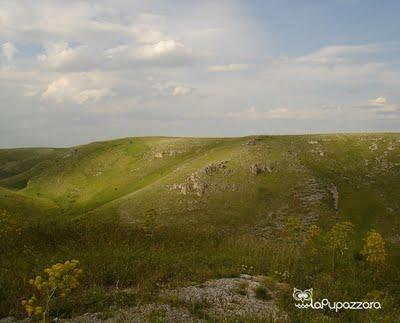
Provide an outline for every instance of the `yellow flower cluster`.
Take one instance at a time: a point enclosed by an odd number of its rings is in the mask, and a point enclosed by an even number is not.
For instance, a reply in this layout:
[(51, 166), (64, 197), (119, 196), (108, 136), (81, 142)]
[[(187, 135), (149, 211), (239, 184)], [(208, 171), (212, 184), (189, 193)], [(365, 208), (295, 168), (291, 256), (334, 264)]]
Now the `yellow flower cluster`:
[(16, 222), (6, 210), (1, 210), (0, 208), (0, 239), (12, 235), (20, 235), (21, 231), (22, 230), (18, 227)]
[(375, 230), (370, 230), (367, 234), (363, 248), (362, 253), (366, 258), (367, 261), (372, 265), (378, 267), (384, 263), (387, 256), (387, 250), (386, 252), (385, 242), (382, 236)]
[(62, 263), (57, 263), (48, 268), (44, 269), (45, 274), (44, 278), (38, 275), (33, 279), (29, 279), (29, 284), (33, 286), (36, 290), (35, 294), (28, 300), (22, 301), (22, 305), (29, 316), (36, 315), (45, 317), (51, 300), (57, 297), (64, 298), (73, 290), (77, 288), (79, 284), (79, 278), (84, 271), (80, 268), (80, 264), (78, 260), (69, 260)]
[(41, 306), (35, 306), (37, 303), (38, 299), (34, 296), (33, 296), (28, 300), (24, 300), (23, 299), (22, 304), (25, 310), (29, 317), (30, 317), (33, 315), (35, 315), (40, 316), (43, 312), (43, 307)]

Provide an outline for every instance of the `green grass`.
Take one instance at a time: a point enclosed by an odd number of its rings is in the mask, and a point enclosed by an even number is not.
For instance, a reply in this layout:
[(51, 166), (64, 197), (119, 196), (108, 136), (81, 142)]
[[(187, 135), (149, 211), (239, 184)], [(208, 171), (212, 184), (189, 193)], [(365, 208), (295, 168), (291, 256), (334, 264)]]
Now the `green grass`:
[[(0, 149), (0, 209), (6, 209), (23, 229), (20, 237), (4, 241), (0, 251), (0, 316), (17, 315), (21, 312), (20, 300), (31, 292), (26, 280), (50, 264), (72, 258), (80, 259), (85, 272), (82, 286), (69, 299), (53, 308), (53, 315), (62, 316), (78, 315), (87, 311), (106, 311), (110, 308), (128, 306), (155, 299), (159, 289), (204, 282), (212, 278), (238, 276), (243, 265), (254, 267), (254, 273), (283, 279), (277, 272), (290, 272), (287, 282), (299, 288), (313, 287), (328, 298), (362, 298), (374, 289), (387, 293), (391, 306), (396, 310), (400, 301), (400, 290), (397, 277), (400, 260), (396, 239), (400, 223), (400, 134), (344, 134), (339, 135), (289, 136), (259, 136), (253, 146), (252, 137), (236, 138), (174, 138), (160, 137), (128, 138), (63, 149)], [(313, 221), (326, 231), (337, 221), (350, 220), (355, 226), (357, 243), (354, 252), (359, 252), (365, 232), (374, 227), (387, 239), (390, 257), (386, 276), (378, 283), (372, 285), (365, 262), (357, 257), (341, 264), (336, 272), (331, 272), (328, 254), (322, 252), (320, 258), (302, 258), (300, 250), (287, 245), (283, 238), (282, 227), (290, 216), (296, 216), (307, 225)], [(193, 193), (181, 194), (172, 184), (186, 183), (192, 173), (198, 173), (207, 186), (205, 194), (200, 197)], [(289, 292), (281, 305), (298, 321), (318, 321), (318, 313), (297, 316)], [(364, 321), (371, 318), (362, 313), (324, 313), (343, 320)], [(208, 165), (228, 159), (226, 169), (207, 174), (199, 171)], [(265, 172), (255, 176), (249, 170), (255, 162), (271, 166), (273, 173)], [(333, 183), (339, 191), (339, 210), (335, 210), (329, 188)], [(116, 287), (135, 289), (135, 296), (115, 293)], [(392, 312), (382, 311), (383, 317), (391, 318)], [(377, 150), (370, 148), (376, 142)]]

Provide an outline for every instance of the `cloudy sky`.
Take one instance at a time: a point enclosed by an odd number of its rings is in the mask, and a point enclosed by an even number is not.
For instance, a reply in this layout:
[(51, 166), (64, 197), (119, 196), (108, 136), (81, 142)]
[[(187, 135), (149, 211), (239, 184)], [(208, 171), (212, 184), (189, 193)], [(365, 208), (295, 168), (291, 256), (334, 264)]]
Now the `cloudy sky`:
[(400, 131), (400, 125), (400, 1), (373, 0), (229, 1), (187, 0), (155, 1), (141, 0), (85, 1), (0, 0), (0, 147), (43, 146), (63, 146), (119, 137), (151, 135), (206, 136), (238, 136), (242, 135), (358, 131)]

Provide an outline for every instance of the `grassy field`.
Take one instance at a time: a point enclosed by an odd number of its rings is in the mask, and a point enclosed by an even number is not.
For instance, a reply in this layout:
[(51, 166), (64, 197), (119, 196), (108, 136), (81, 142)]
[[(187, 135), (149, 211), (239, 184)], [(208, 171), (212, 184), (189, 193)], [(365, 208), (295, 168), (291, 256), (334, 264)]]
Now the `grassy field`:
[[(367, 321), (394, 322), (400, 309), (399, 255), (400, 229), (400, 134), (340, 134), (334, 135), (268, 136), (233, 138), (178, 138), (158, 137), (128, 138), (61, 149), (45, 148), (0, 150), (0, 208), (8, 213), (19, 233), (3, 232), (0, 259), (0, 316), (24, 316), (20, 301), (31, 294), (30, 278), (53, 263), (78, 258), (84, 271), (80, 287), (61, 302), (55, 302), (51, 316), (69, 317), (88, 312), (111, 312), (117, 309), (155, 301), (160, 290), (199, 283), (221, 277), (237, 277), (247, 268), (247, 274), (268, 276), (275, 281), (287, 283), (291, 289), (279, 299), (279, 304), (294, 322)], [(292, 287), (304, 288), (314, 287), (317, 296), (340, 300), (378, 299), (384, 305), (381, 311), (300, 311), (293, 306)], [(388, 256), (379, 269), (370, 267), (361, 253), (365, 236), (370, 229), (376, 229), (385, 239)], [(349, 220), (354, 226), (353, 244), (335, 260), (326, 238), (334, 225)], [(315, 245), (316, 253), (306, 246), (305, 237), (312, 224), (321, 229), (321, 240)], [(290, 233), (290, 220), (299, 228)]]

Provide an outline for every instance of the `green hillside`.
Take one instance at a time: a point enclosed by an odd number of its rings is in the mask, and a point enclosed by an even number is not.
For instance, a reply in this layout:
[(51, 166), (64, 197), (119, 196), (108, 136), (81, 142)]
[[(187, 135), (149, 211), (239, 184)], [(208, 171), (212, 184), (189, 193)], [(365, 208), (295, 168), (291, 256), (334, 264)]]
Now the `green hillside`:
[[(179, 138), (157, 137), (128, 138), (61, 149), (46, 148), (0, 150), (0, 209), (5, 209), (23, 230), (17, 239), (7, 239), (1, 248), (0, 295), (0, 316), (17, 315), (21, 312), (19, 300), (30, 291), (26, 280), (50, 264), (68, 259), (79, 259), (85, 272), (81, 293), (54, 307), (54, 316), (66, 316), (132, 305), (152, 299), (157, 292), (167, 286), (183, 286), (213, 278), (237, 276), (243, 266), (252, 267), (252, 274), (262, 274), (287, 283), (291, 286), (310, 287), (326, 292), (324, 296), (362, 298), (372, 290), (384, 293), (393, 305), (399, 302), (400, 286), (383, 280), (372, 286), (362, 285), (367, 276), (358, 272), (367, 265), (358, 259), (365, 235), (371, 229), (376, 229), (385, 239), (389, 251), (387, 280), (398, 276), (400, 213), (400, 134), (337, 134), (339, 135), (260, 136), (236, 138)], [(355, 227), (355, 245), (351, 248), (352, 260), (339, 266), (332, 272), (329, 255), (320, 252), (322, 258), (314, 261), (322, 266), (312, 265), (302, 258), (301, 244), (296, 246), (288, 245), (287, 222), (296, 218), (303, 236), (311, 225), (316, 225), (326, 232), (338, 222), (350, 221)], [(325, 313), (327, 318), (343, 320), (370, 320), (363, 314)], [(300, 318), (293, 314), (284, 298), (281, 305), (294, 320), (320, 320), (316, 313)], [(115, 287), (136, 290), (135, 296), (113, 294)], [(389, 323), (393, 308), (384, 313)], [(288, 272), (290, 277), (282, 278), (279, 273)], [(351, 282), (345, 278), (353, 274)]]

